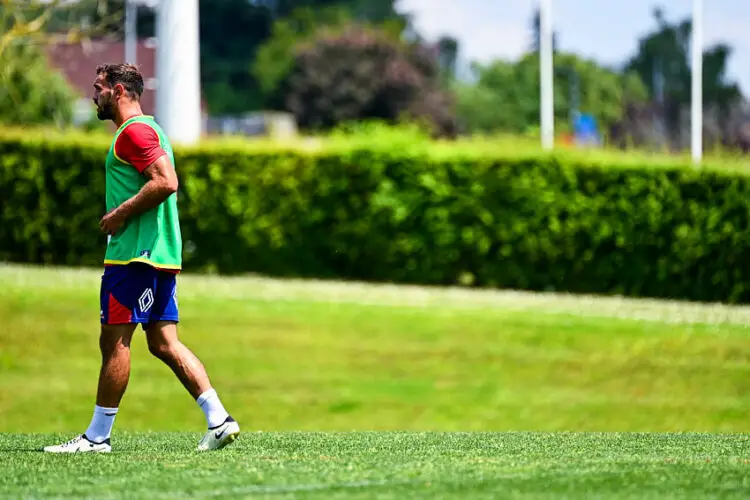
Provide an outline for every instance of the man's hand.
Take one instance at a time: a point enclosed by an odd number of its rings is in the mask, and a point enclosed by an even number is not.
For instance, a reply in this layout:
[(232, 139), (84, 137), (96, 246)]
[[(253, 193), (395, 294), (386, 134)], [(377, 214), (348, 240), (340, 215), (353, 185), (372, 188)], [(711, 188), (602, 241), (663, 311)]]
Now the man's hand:
[(114, 235), (123, 226), (125, 222), (125, 218), (122, 214), (120, 210), (114, 209), (106, 214), (100, 221), (100, 226), (102, 231), (106, 234)]

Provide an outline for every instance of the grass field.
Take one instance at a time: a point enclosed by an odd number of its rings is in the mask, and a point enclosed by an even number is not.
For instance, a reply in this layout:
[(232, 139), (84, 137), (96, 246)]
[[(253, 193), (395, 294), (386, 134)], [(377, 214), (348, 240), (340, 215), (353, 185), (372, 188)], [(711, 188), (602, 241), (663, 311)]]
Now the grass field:
[(581, 497), (747, 496), (750, 492), (750, 418), (750, 308), (556, 295), (189, 276), (180, 278), (181, 337), (203, 360), (226, 405), (244, 428), (235, 447), (207, 456), (193, 452), (205, 424), (202, 413), (165, 366), (149, 355), (142, 335), (134, 340), (132, 378), (115, 424), (112, 456), (57, 457), (33, 451), (84, 429), (90, 419), (98, 367), (98, 271), (0, 266), (0, 496), (184, 496), (189, 492), (202, 496), (389, 497)]
[(46, 441), (39, 436), (0, 436), (0, 493), (18, 497), (43, 496), (113, 498), (257, 497), (284, 498), (604, 498), (746, 498), (750, 489), (748, 437), (695, 435), (484, 433), (267, 433), (245, 434), (233, 447), (209, 455), (187, 452), (194, 444), (193, 436), (181, 434), (119, 434), (120, 451), (109, 455), (51, 456), (31, 450)]

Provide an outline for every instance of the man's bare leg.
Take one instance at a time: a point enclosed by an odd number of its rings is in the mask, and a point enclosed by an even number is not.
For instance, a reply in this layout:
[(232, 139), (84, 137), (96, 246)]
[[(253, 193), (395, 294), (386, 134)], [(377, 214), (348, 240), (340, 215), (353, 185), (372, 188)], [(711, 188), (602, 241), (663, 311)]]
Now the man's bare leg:
[(234, 441), (240, 433), (239, 426), (226, 410), (222, 404), (215, 390), (211, 386), (209, 378), (203, 365), (197, 357), (178, 339), (176, 323), (171, 321), (160, 321), (148, 326), (146, 333), (149, 349), (152, 354), (170, 367), (182, 384), (196, 401), (204, 413), (208, 426), (208, 430), (198, 445), (199, 450), (213, 450), (222, 448)]
[(113, 408), (118, 408), (129, 382), (130, 368), (130, 344), (137, 324), (126, 324), (124, 325), (102, 325), (100, 337), (100, 348), (102, 359), (96, 401), (97, 406)]
[(82, 434), (64, 444), (45, 447), (44, 451), (59, 453), (90, 452), (107, 452), (111, 451), (109, 440), (117, 411), (128, 384), (130, 371), (130, 345), (136, 324), (126, 324), (122, 325), (102, 325), (100, 336), (101, 365), (94, 413), (87, 430)]
[(176, 323), (171, 321), (161, 321), (148, 326), (146, 334), (150, 352), (170, 367), (182, 384), (196, 401), (204, 413), (209, 431), (200, 442), (199, 449), (215, 449), (223, 447), (232, 442), (239, 433), (239, 427), (223, 406), (216, 391), (212, 387), (208, 376), (202, 363), (178, 338)]
[(153, 355), (169, 366), (193, 398), (197, 400), (201, 395), (212, 388), (206, 371), (201, 361), (178, 339), (176, 323), (169, 321), (161, 321), (148, 326), (146, 333), (149, 350)]
[(100, 349), (102, 358), (94, 414), (85, 435), (90, 441), (98, 443), (109, 439), (117, 411), (128, 384), (130, 372), (130, 347), (133, 334), (137, 324), (124, 324), (122, 325), (102, 325), (100, 337)]

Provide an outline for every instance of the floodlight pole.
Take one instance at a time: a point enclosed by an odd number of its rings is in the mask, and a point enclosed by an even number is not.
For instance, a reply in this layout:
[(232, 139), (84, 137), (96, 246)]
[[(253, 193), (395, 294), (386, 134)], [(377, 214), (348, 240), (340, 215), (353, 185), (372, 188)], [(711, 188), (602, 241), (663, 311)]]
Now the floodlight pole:
[(171, 140), (177, 143), (193, 144), (199, 141), (202, 130), (200, 91), (199, 27), (199, 11), (198, 0), (160, 0), (157, 12), (157, 32), (158, 44), (156, 65), (158, 85), (157, 96), (157, 118)]
[(133, 0), (126, 0), (125, 5), (125, 51), (124, 58), (126, 63), (137, 64), (137, 6)]
[(699, 163), (702, 158), (702, 154), (703, 140), (702, 136), (703, 114), (703, 84), (702, 80), (703, 72), (703, 0), (693, 0), (692, 25), (692, 44), (691, 42), (692, 56), (691, 111), (691, 140), (692, 158), (694, 163)]
[(554, 146), (554, 118), (553, 87), (554, 83), (553, 66), (553, 46), (551, 0), (540, 0), (540, 82), (540, 114), (542, 147), (547, 151)]

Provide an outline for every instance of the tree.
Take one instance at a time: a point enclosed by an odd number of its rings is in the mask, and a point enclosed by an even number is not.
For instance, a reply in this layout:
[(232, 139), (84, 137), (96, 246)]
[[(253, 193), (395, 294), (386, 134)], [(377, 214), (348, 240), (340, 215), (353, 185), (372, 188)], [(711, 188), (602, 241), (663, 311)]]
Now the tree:
[[(124, 26), (125, 0), (78, 0), (62, 3), (52, 14), (46, 30), (51, 33), (66, 33), (83, 28), (89, 31), (89, 36), (103, 36), (120, 38), (124, 37)], [(147, 14), (150, 18), (152, 32), (154, 24), (153, 20), (154, 14), (150, 9), (138, 8), (139, 17)], [(145, 27), (142, 20), (139, 24), (141, 32)], [(96, 27), (96, 32), (91, 32), (92, 27)]]
[[(68, 41), (81, 40), (90, 36), (102, 27), (98, 24), (68, 26), (62, 31), (62, 25), (71, 9), (78, 6), (58, 0), (48, 2), (12, 0), (0, 0), (0, 26), (4, 27), (0, 38), (0, 121), (11, 124), (36, 124), (53, 122), (58, 125), (69, 124), (72, 118), (72, 103), (76, 95), (61, 75), (50, 68), (43, 49), (46, 44), (62, 39)], [(60, 29), (55, 28), (54, 23), (59, 23)]]
[[(529, 53), (517, 62), (496, 61), (486, 65), (475, 65), (473, 69), (477, 77), (476, 84), (456, 84), (458, 117), (468, 130), (486, 132), (500, 130), (519, 133), (524, 133), (539, 126), (540, 93), (539, 54)], [(602, 127), (606, 127), (623, 116), (626, 99), (642, 100), (647, 97), (646, 88), (634, 74), (622, 75), (616, 71), (605, 68), (592, 61), (583, 59), (573, 54), (559, 53), (554, 60), (555, 77), (554, 86), (554, 113), (558, 128), (564, 130), (569, 128), (574, 110), (593, 115)]]
[(269, 37), (272, 20), (272, 12), (262, 3), (255, 4), (246, 0), (200, 0), (200, 46), (201, 80), (208, 107), (212, 114), (236, 114), (261, 107), (262, 97), (258, 84), (249, 71), (259, 45)]
[[(275, 101), (268, 96), (269, 81), (278, 81), (278, 76), (289, 61), (289, 56), (278, 59), (264, 58), (264, 64), (269, 64), (269, 71), (261, 71), (259, 81), (256, 60), (259, 48), (272, 36), (274, 22), (287, 17), (300, 8), (307, 8), (314, 13), (331, 6), (338, 6), (348, 11), (352, 18), (376, 22), (391, 20), (402, 22), (403, 17), (396, 13), (394, 6), (395, 0), (199, 0), (199, 22), (201, 77), (202, 87), (210, 114), (238, 114), (263, 107)], [(54, 31), (64, 31), (87, 23), (103, 25), (108, 36), (122, 39), (125, 0), (79, 0), (69, 3), (57, 0), (61, 6), (66, 6), (64, 15), (52, 15), (50, 25)], [(155, 36), (155, 12), (149, 8), (139, 7), (136, 26), (140, 37)], [(286, 45), (282, 44), (269, 51), (279, 57), (278, 49)]]
[[(329, 33), (346, 29), (356, 19), (350, 8), (344, 5), (332, 5), (313, 9), (313, 7), (298, 7), (290, 15), (278, 19), (274, 22), (271, 36), (259, 47), (251, 72), (258, 84), (263, 95), (265, 107), (275, 109), (283, 107), (283, 94), (281, 86), (288, 76), (294, 64), (294, 48), (312, 38), (318, 31), (325, 30)], [(400, 37), (404, 27), (398, 19), (387, 19), (379, 22), (359, 21), (360, 25), (380, 29), (396, 38)]]
[(286, 108), (293, 113), (301, 127), (316, 129), (327, 129), (351, 120), (376, 119), (394, 122), (404, 119), (426, 121), (436, 135), (451, 135), (456, 133), (450, 98), (440, 88), (440, 70), (435, 53), (418, 44), (410, 44), (396, 39), (382, 31), (353, 24), (345, 31), (319, 32), (310, 41), (296, 48), (292, 71), (284, 86)]
[[(0, 0), (0, 26), (6, 28), (0, 38), (0, 52), (13, 40), (25, 43), (44, 44), (62, 40), (70, 42), (83, 40), (121, 30), (124, 0), (79, 0), (75, 1), (55, 0)], [(115, 8), (119, 4), (120, 9)]]
[[(219, 114), (228, 113), (232, 114), (259, 107), (261, 100), (257, 85), (247, 70), (254, 58), (257, 46), (269, 36), (272, 14), (268, 6), (262, 1), (234, 0), (199, 0), (200, 64), (202, 88), (210, 111)], [(104, 27), (98, 32), (109, 37), (122, 40), (124, 35), (125, 0), (79, 0), (68, 4), (59, 3), (64, 10), (58, 9), (49, 26), (50, 31), (67, 31), (75, 27), (93, 23)], [(151, 37), (156, 35), (156, 12), (144, 5), (137, 8), (137, 29), (139, 37)]]
[[(204, 91), (210, 111), (217, 114), (237, 114), (246, 111), (279, 104), (278, 93), (272, 88), (288, 68), (289, 57), (280, 48), (288, 46), (288, 41), (296, 28), (294, 19), (290, 24), (291, 30), (280, 29), (281, 42), (275, 44), (261, 55), (258, 50), (272, 37), (274, 22), (293, 15), (297, 9), (308, 8), (308, 12), (319, 12), (328, 7), (337, 6), (350, 12), (352, 18), (378, 22), (399, 17), (394, 10), (394, 0), (200, 0), (201, 74)], [(263, 62), (255, 63), (260, 55)], [(307, 28), (302, 22), (303, 31)], [(262, 65), (268, 64), (267, 70)], [(269, 55), (276, 56), (272, 60)]]
[(292, 70), (294, 63), (294, 47), (310, 37), (318, 30), (324, 28), (331, 29), (346, 26), (352, 19), (351, 14), (347, 9), (337, 6), (332, 6), (320, 9), (313, 9), (309, 7), (298, 8), (287, 17), (278, 19), (274, 22), (271, 36), (259, 47), (255, 60), (252, 65), (251, 74), (256, 80), (263, 95), (265, 108), (278, 109), (282, 107), (284, 97), (280, 87)]
[(439, 61), (441, 69), (447, 80), (452, 80), (456, 74), (456, 68), (458, 56), (458, 51), (459, 43), (455, 38), (448, 36), (443, 36), (438, 39), (437, 46), (439, 54)]
[(296, 10), (302, 8), (310, 8), (314, 10), (330, 6), (336, 6), (344, 8), (351, 13), (352, 17), (357, 20), (379, 23), (394, 19), (401, 18), (401, 15), (397, 13), (395, 6), (396, 0), (275, 0), (256, 0), (256, 3), (261, 3), (271, 10), (276, 18), (289, 16)]
[(51, 123), (61, 127), (72, 122), (72, 104), (76, 96), (61, 74), (51, 70), (39, 46), (32, 44), (13, 44), (0, 54), (0, 121), (7, 124), (25, 125)]
[[(685, 128), (683, 118), (691, 104), (691, 87), (690, 46), (692, 34), (692, 24), (690, 18), (674, 23), (667, 22), (662, 9), (655, 9), (653, 14), (656, 22), (656, 29), (639, 40), (637, 53), (626, 63), (626, 70), (636, 72), (647, 86), (656, 111), (656, 116), (660, 115), (670, 141), (675, 144), (686, 143), (686, 134), (682, 132)], [(742, 97), (738, 84), (727, 81), (726, 72), (727, 64), (732, 51), (730, 47), (724, 44), (718, 44), (704, 50), (703, 77), (703, 96), (704, 106), (708, 109), (716, 109), (720, 121), (725, 119), (730, 110)]]
[[(532, 26), (532, 34), (531, 51), (537, 53), (540, 51), (541, 43), (541, 13), (539, 8), (536, 8), (532, 17), (531, 28)], [(558, 32), (553, 30), (552, 37), (552, 48), (553, 52), (557, 52), (558, 48)]]

